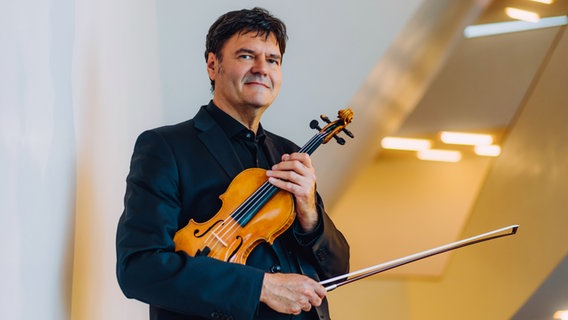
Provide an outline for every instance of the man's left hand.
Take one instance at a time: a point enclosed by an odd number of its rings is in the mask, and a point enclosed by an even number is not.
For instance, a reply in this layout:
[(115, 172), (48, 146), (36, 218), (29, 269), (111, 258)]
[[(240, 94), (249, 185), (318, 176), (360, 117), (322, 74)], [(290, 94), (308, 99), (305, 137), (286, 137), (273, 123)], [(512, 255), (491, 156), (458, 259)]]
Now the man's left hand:
[(273, 166), (267, 173), (269, 182), (280, 189), (285, 190), (293, 194), (295, 199), (295, 208), (297, 217), (304, 232), (310, 232), (317, 226), (318, 220), (318, 216), (316, 206), (315, 193), (316, 179), (315, 170), (311, 163), (311, 159), (307, 153), (293, 153), (283, 155), (280, 163)]

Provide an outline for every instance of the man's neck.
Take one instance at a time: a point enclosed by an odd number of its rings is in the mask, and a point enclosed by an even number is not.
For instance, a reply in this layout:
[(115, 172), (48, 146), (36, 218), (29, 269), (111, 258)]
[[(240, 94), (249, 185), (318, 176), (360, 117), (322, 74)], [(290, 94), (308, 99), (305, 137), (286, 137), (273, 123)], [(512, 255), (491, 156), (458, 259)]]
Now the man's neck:
[(263, 114), (267, 107), (243, 106), (236, 107), (227, 105), (228, 104), (219, 103), (213, 99), (214, 104), (221, 110), (236, 120), (247, 128), (255, 133), (257, 133), (260, 121)]

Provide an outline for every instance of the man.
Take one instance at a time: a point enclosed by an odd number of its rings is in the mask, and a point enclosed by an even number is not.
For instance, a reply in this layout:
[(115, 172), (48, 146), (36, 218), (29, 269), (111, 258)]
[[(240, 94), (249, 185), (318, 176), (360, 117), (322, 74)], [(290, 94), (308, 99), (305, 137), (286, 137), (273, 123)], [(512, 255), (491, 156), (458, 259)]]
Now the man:
[[(297, 153), (298, 147), (290, 141), (264, 130), (260, 122), (261, 116), (278, 95), (281, 83), (281, 65), (287, 38), (285, 25), (263, 8), (230, 12), (220, 17), (211, 27), (207, 36), (205, 57), (207, 71), (212, 85), (213, 99), (208, 105), (202, 106), (194, 118), (179, 124), (146, 131), (139, 136), (134, 149), (127, 183), (124, 211), (120, 219), (117, 232), (117, 275), (120, 286), (127, 297), (138, 299), (150, 305), (150, 318), (162, 320), (185, 319), (329, 319), (325, 290), (317, 281), (349, 272), (349, 245), (329, 218), (315, 189), (316, 181), (315, 171), (307, 153)], [(263, 242), (251, 252), (245, 265), (221, 261), (204, 255), (193, 257), (182, 251), (175, 251), (174, 234), (192, 219), (201, 222), (209, 220), (222, 207), (220, 197), (238, 173), (249, 167), (265, 167), (268, 181), (275, 186), (292, 194), (296, 216), (292, 225), (270, 245)]]

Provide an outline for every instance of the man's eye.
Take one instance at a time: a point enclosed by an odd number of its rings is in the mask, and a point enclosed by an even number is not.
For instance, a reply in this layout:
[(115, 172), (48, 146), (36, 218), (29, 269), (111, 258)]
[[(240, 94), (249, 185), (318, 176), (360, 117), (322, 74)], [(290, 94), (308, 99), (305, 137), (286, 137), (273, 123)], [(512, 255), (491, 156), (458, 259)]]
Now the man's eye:
[(240, 55), (239, 57), (242, 59), (248, 59), (246, 60), (251, 59), (252, 59), (252, 55)]
[(276, 59), (268, 59), (268, 62), (271, 64), (279, 65), (280, 63), (280, 61)]

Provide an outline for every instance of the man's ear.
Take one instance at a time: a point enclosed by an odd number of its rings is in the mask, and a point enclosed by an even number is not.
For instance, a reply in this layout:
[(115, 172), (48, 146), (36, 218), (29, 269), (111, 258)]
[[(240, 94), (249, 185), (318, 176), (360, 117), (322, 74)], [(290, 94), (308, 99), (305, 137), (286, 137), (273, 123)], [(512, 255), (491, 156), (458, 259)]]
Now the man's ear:
[(212, 80), (214, 80), (215, 76), (215, 71), (217, 67), (218, 61), (214, 53), (210, 52), (208, 54), (207, 63), (206, 61), (207, 70), (209, 77)]

